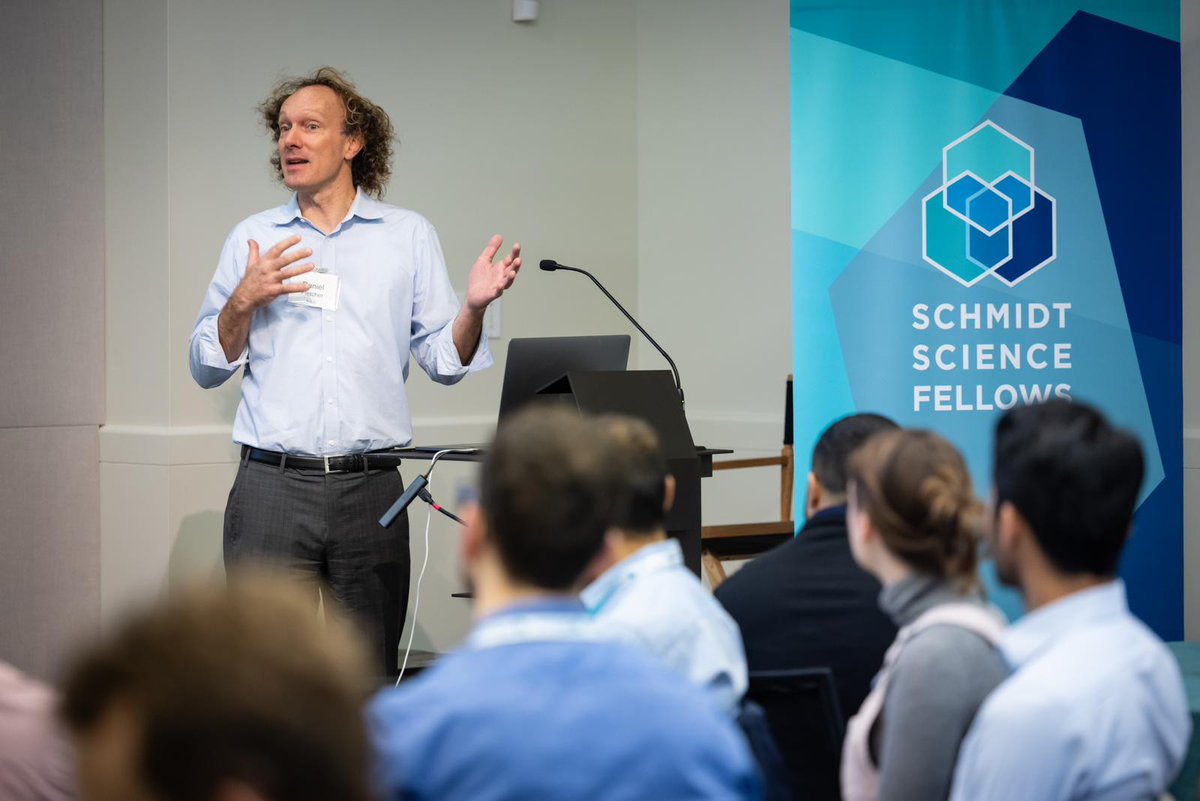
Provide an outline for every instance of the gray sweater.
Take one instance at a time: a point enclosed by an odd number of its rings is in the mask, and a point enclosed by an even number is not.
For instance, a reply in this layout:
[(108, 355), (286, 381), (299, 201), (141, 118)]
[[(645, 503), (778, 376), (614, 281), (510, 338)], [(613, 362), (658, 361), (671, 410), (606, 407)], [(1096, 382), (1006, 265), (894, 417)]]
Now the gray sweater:
[[(936, 801), (949, 797), (958, 750), (982, 701), (1010, 673), (1000, 653), (977, 634), (953, 625), (935, 625), (915, 635), (902, 651), (895, 664), (882, 711), (871, 733), (871, 752), (881, 772), (879, 801)], [(936, 606), (965, 600), (984, 605), (982, 596), (974, 594), (966, 598), (948, 582), (923, 576), (913, 577), (883, 590), (879, 605), (901, 628), (913, 622), (923, 613)]]

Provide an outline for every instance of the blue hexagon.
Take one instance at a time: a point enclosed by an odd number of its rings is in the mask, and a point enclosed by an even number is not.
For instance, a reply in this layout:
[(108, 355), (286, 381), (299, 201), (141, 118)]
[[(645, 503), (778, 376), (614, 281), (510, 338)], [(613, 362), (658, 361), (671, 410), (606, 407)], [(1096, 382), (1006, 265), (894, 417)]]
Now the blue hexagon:
[(1007, 285), (1014, 285), (1053, 261), (1056, 257), (1056, 203), (1054, 198), (1035, 188), (1032, 207), (1012, 224), (1012, 259), (994, 272)]
[(1016, 175), (1010, 173), (994, 184), (994, 189), (1008, 197), (1012, 202), (1012, 215), (1014, 219), (1026, 213), (1033, 205), (1031, 186)]
[(990, 271), (998, 265), (1005, 263), (1010, 259), (1013, 245), (1012, 238), (1012, 228), (1008, 225), (1003, 225), (1000, 230), (989, 235), (972, 226), (967, 229), (967, 251), (969, 260), (986, 270)]
[(1012, 202), (1008, 197), (989, 187), (985, 187), (967, 200), (967, 216), (972, 228), (983, 234), (992, 235), (1006, 226), (1011, 216)]
[(957, 213), (965, 223), (969, 221), (967, 215), (967, 203), (969, 198), (985, 188), (985, 184), (972, 175), (964, 173), (956, 178), (946, 186), (944, 205), (947, 209)]
[(973, 230), (945, 206), (945, 192), (938, 188), (923, 199), (923, 258), (932, 265), (965, 286), (970, 286), (987, 275), (987, 271), (969, 258), (964, 237), (964, 230)]

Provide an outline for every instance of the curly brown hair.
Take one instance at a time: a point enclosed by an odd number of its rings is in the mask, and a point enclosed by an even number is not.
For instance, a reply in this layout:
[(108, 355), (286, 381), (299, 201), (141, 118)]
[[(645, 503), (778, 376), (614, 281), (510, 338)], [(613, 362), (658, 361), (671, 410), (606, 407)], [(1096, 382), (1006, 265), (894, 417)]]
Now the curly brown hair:
[[(395, 134), (390, 118), (382, 108), (360, 95), (351, 81), (337, 69), (325, 66), (308, 76), (285, 79), (275, 86), (268, 98), (257, 107), (274, 143), (278, 141), (280, 132), (278, 119), (282, 105), (289, 97), (305, 87), (324, 86), (331, 89), (341, 98), (346, 116), (344, 132), (348, 135), (360, 137), (364, 146), (352, 161), (352, 176), (355, 186), (377, 199), (382, 197), (391, 172), (391, 159)], [(277, 149), (271, 158), (275, 177), (281, 181), (283, 176), (279, 153)]]

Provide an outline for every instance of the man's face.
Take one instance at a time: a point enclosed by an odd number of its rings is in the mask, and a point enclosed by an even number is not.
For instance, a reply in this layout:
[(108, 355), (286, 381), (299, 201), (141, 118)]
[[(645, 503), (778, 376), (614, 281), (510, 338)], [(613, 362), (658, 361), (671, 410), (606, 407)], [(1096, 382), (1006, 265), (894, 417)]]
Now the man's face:
[(361, 149), (361, 141), (344, 133), (345, 111), (340, 97), (330, 88), (323, 86), (310, 86), (301, 89), (286, 99), (280, 108), (278, 149), (284, 182), (289, 189), (310, 196), (343, 182), (353, 188), (351, 161)]
[(154, 797), (145, 786), (140, 774), (141, 744), (141, 722), (129, 703), (119, 700), (113, 702), (96, 725), (76, 738), (79, 787), (83, 801), (153, 801)]

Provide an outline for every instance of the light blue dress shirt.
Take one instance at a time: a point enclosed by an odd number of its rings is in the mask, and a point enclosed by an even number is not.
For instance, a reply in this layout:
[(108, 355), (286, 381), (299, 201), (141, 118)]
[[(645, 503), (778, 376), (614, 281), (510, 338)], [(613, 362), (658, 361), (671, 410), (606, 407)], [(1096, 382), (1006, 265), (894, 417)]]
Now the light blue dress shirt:
[(672, 669), (707, 691), (720, 708), (733, 715), (747, 688), (747, 665), (739, 628), (732, 618), (685, 565), (679, 542), (673, 538), (645, 547), (608, 569), (581, 593), (581, 599), (601, 625), (651, 654)]
[(366, 717), (377, 754), (376, 777), (385, 799), (460, 801), (535, 801), (539, 799), (760, 799), (759, 777), (742, 735), (700, 692), (633, 648), (607, 639), (578, 602), (546, 601), (511, 607), (478, 622), (463, 648), (442, 658), (425, 673), (373, 698)]
[(1008, 630), (1001, 649), (1014, 672), (983, 704), (960, 752), (951, 799), (958, 801), (1136, 801), (1154, 799), (1164, 792), (1182, 765), (1192, 729), (1180, 669), (1161, 641), (1128, 611), (1123, 582), (1116, 581), (1075, 593), (1025, 616)]
[[(234, 442), (295, 455), (337, 455), (405, 445), (412, 441), (412, 424), (405, 389), (410, 352), (432, 380), (449, 384), (493, 362), (484, 336), (469, 367), (462, 364), (452, 338), (452, 323), (459, 309), (434, 227), (417, 213), (375, 201), (360, 191), (340, 227), (327, 236), (302, 217), (295, 195), (287, 205), (257, 214), (238, 224), (227, 239), (189, 341), (189, 366), (194, 379), (204, 388), (218, 386), (244, 366), (242, 397), (233, 423)], [(338, 276), (341, 291), (336, 310), (330, 311), (292, 303), (284, 295), (254, 313), (247, 347), (236, 361), (228, 362), (219, 341), (216, 319), (246, 271), (249, 239), (257, 241), (262, 253), (293, 234), (302, 237), (296, 248), (311, 248), (312, 256), (295, 264), (315, 263), (317, 269)]]

